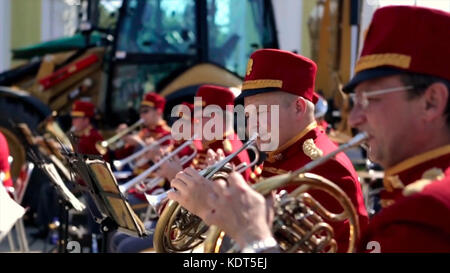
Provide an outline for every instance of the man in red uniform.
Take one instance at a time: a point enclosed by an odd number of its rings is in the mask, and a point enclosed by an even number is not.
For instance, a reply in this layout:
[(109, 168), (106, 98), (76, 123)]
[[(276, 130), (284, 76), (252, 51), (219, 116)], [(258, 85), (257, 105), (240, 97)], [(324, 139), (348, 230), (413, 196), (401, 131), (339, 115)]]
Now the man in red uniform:
[[(170, 134), (170, 128), (163, 118), (163, 114), (166, 102), (165, 98), (153, 92), (148, 92), (143, 98), (140, 108), (140, 117), (143, 121), (144, 125), (142, 129), (137, 134), (125, 136), (124, 139), (125, 143), (125, 147), (115, 152), (116, 158), (124, 158), (134, 153), (139, 148)], [(168, 145), (172, 142), (167, 141), (162, 144)], [(121, 129), (124, 129), (123, 125)]]
[(349, 120), (351, 126), (370, 134), (368, 156), (385, 168), (384, 189), (381, 195), (383, 209), (372, 218), (368, 229), (359, 244), (360, 251), (393, 252), (450, 252), (450, 127), (449, 106), (450, 74), (448, 67), (450, 60), (450, 13), (421, 7), (393, 6), (377, 10), (369, 27), (361, 56), (355, 67), (356, 74), (344, 90), (353, 92), (354, 104)]
[[(278, 129), (279, 135), (279, 144), (276, 150), (269, 152), (263, 166), (262, 177), (265, 178), (295, 170), (314, 160), (335, 150), (337, 146), (331, 142), (324, 131), (317, 124), (314, 117), (314, 105), (318, 98), (314, 90), (315, 77), (317, 68), (314, 62), (302, 56), (285, 51), (269, 49), (255, 51), (251, 56), (241, 94), (237, 99), (238, 104), (244, 98), (246, 108), (251, 105), (258, 107), (272, 105), (279, 106), (279, 119), (275, 123), (269, 122), (272, 118), (267, 118), (267, 124), (258, 124), (259, 129), (265, 127), (272, 136)], [(311, 171), (332, 181), (344, 191), (351, 200), (357, 212), (361, 229), (364, 230), (368, 222), (368, 218), (358, 177), (350, 161), (345, 154), (341, 153), (331, 160)], [(195, 183), (194, 179), (181, 175), (177, 175), (180, 179), (172, 180), (172, 186), (180, 190), (168, 196), (179, 202), (188, 209), (191, 205), (185, 201), (184, 195), (189, 194), (190, 190), (185, 190), (184, 184)], [(338, 251), (346, 251), (348, 246), (349, 232), (348, 222), (328, 223), (334, 228), (334, 232), (338, 245)], [(311, 190), (310, 194), (325, 207), (337, 213), (342, 210), (339, 204), (328, 195)], [(209, 213), (207, 204), (198, 212), (200, 217), (205, 217)], [(229, 219), (234, 213), (222, 215), (221, 219)], [(266, 136), (262, 136), (258, 143), (262, 145)], [(293, 191), (294, 187), (288, 187), (286, 191)], [(216, 213), (221, 216), (222, 210), (218, 209)], [(232, 200), (228, 203), (234, 203), (234, 196)], [(267, 107), (269, 113), (272, 107)], [(192, 177), (196, 175), (188, 174)]]
[[(72, 120), (72, 126), (71, 130), (77, 139), (77, 147), (75, 147), (75, 152), (82, 154), (95, 155), (100, 155), (100, 154), (95, 145), (98, 142), (103, 141), (103, 138), (97, 129), (93, 127), (92, 120), (95, 115), (95, 106), (93, 103), (86, 101), (78, 100), (73, 103), (71, 114)], [(89, 210), (92, 215), (87, 215), (87, 221), (88, 229), (91, 234), (95, 233), (99, 234), (99, 225), (94, 221), (93, 216), (101, 219), (101, 214), (96, 207), (94, 202), (89, 194), (86, 194), (87, 203), (88, 203)], [(108, 161), (108, 154), (104, 154), (103, 157), (105, 161)], [(78, 183), (84, 184), (83, 180)], [(51, 211), (51, 208), (47, 209)]]
[[(449, 39), (450, 13), (419, 7), (393, 6), (379, 9), (374, 15), (372, 23), (368, 31), (361, 57), (356, 66), (356, 75), (344, 89), (354, 92), (354, 105), (349, 120), (351, 125), (369, 134), (369, 157), (386, 168), (384, 183), (385, 191), (382, 195), (384, 208), (373, 217), (359, 244), (359, 251), (382, 252), (450, 252), (450, 227), (448, 219), (450, 212), (450, 162), (449, 105), (450, 75), (447, 68), (449, 61)], [(264, 199), (232, 174), (229, 180), (229, 187), (221, 190), (213, 183), (211, 189), (219, 192), (214, 197), (226, 194), (239, 194), (242, 201), (234, 203), (225, 203), (216, 198), (210, 202), (210, 209), (228, 209), (237, 211), (243, 207), (251, 212), (234, 221), (238, 224), (249, 219), (254, 219), (254, 225), (244, 232), (234, 232), (233, 236), (243, 246), (260, 245), (258, 251), (271, 250), (270, 229), (265, 225), (266, 209)], [(205, 217), (208, 223), (225, 225), (225, 229), (233, 232), (235, 224), (230, 217), (224, 224), (218, 215), (211, 212)]]
[[(238, 137), (233, 128), (226, 128), (226, 115), (233, 113), (227, 111), (227, 105), (234, 105), (234, 101), (235, 97), (233, 93), (229, 88), (212, 85), (202, 85), (195, 95), (202, 99), (196, 101), (202, 105), (197, 105), (197, 107), (206, 107), (210, 105), (216, 105), (224, 112), (224, 116), (219, 118), (221, 125), (214, 128), (222, 127), (224, 131), (223, 136), (209, 140), (204, 136), (200, 139), (193, 140), (197, 151), (197, 155), (192, 161), (192, 167), (196, 169), (201, 170), (208, 166), (208, 151), (215, 153), (218, 152), (226, 156), (238, 150), (242, 146), (242, 142)], [(175, 161), (172, 161), (162, 165), (160, 173), (169, 180), (173, 179), (177, 173), (183, 169), (181, 165)], [(247, 151), (242, 151), (231, 162), (236, 166), (242, 163), (250, 164), (250, 160)], [(202, 127), (203, 135), (205, 132), (205, 126), (214, 118), (206, 117), (202, 117)], [(244, 178), (248, 181), (252, 172), (250, 167), (244, 173)], [(195, 130), (191, 127), (192, 134), (193, 136)], [(193, 116), (194, 119), (201, 118)]]
[(76, 152), (83, 154), (98, 155), (99, 153), (94, 145), (99, 141), (103, 141), (103, 138), (97, 130), (93, 126), (91, 120), (95, 115), (95, 105), (89, 102), (79, 100), (74, 102), (71, 113), (72, 121), (72, 128), (71, 130), (77, 139), (78, 143), (78, 147), (75, 147)]
[[(124, 136), (125, 147), (115, 151), (115, 156), (120, 159), (128, 156), (136, 152), (141, 148), (170, 134), (171, 132), (170, 128), (163, 118), (163, 114), (166, 102), (165, 98), (154, 92), (150, 92), (144, 95), (140, 108), (140, 117), (143, 121), (143, 127), (137, 134)], [(148, 205), (144, 193), (132, 187), (128, 192), (128, 201), (132, 204), (134, 209), (144, 208)], [(155, 147), (155, 148), (142, 157), (146, 157), (148, 163), (136, 167), (132, 170), (135, 175), (138, 175), (150, 167), (152, 162), (160, 152), (159, 151), (159, 147)], [(163, 186), (164, 182), (163, 180), (161, 184), (145, 192), (152, 193), (156, 190), (162, 191), (161, 187)], [(161, 146), (165, 146), (169, 150), (172, 143), (171, 139), (163, 142)]]

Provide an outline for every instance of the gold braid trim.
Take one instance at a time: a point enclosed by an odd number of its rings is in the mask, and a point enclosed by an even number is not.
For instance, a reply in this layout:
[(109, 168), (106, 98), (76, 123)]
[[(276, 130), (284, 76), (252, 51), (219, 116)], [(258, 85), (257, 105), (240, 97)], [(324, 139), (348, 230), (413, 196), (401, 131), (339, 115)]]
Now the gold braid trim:
[(357, 63), (355, 69), (355, 74), (363, 70), (374, 68), (382, 66), (393, 66), (405, 69), (409, 68), (411, 63), (411, 56), (406, 55), (402, 54), (392, 53), (386, 53), (382, 54), (377, 54), (367, 55), (360, 58)]
[(283, 84), (283, 81), (279, 80), (275, 80), (266, 79), (262, 80), (249, 80), (244, 82), (242, 88), (243, 92), (245, 90), (263, 88), (281, 88)]

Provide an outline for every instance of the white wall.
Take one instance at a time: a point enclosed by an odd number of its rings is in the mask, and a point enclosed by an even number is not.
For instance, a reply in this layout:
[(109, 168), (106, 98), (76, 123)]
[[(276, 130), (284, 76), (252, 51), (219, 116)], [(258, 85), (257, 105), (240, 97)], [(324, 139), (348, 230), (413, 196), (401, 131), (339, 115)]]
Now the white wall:
[(76, 1), (58, 0), (42, 0), (41, 13), (42, 11), (41, 30), (41, 40), (44, 41), (52, 40), (60, 37), (69, 36), (73, 35), (76, 29), (77, 19), (77, 7), (73, 5), (77, 2)]
[(291, 51), (297, 51), (298, 53), (302, 52), (301, 50), (302, 42), (301, 44), (302, 30), (302, 14), (303, 0), (272, 0), (272, 2), (274, 9), (276, 24), (278, 33), (279, 43), (280, 49)]
[(10, 39), (11, 19), (10, 15), (11, 11), (11, 5), (10, 0), (0, 0), (0, 72), (9, 69), (10, 65), (10, 47), (11, 43)]

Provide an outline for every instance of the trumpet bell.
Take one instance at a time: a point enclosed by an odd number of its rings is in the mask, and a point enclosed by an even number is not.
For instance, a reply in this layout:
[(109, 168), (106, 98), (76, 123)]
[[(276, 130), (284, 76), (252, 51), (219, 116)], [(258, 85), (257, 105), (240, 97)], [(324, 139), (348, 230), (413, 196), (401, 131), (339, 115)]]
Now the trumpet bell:
[(146, 195), (146, 198), (149, 204), (153, 209), (161, 215), (162, 211), (162, 209), (168, 200), (167, 196), (169, 191), (173, 191), (172, 189), (170, 190), (157, 195)]

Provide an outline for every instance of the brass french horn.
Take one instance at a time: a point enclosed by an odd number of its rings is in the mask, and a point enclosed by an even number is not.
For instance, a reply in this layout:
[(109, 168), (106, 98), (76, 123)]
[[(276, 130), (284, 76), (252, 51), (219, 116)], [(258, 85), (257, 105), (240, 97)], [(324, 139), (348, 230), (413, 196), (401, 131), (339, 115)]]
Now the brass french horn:
[[(167, 192), (154, 196), (154, 202), (148, 202), (158, 211), (162, 211), (155, 228), (153, 243), (155, 250), (160, 253), (177, 252), (182, 252), (191, 251), (204, 242), (209, 227), (198, 217), (182, 207), (176, 202), (167, 199)], [(253, 144), (256, 140), (256, 135), (248, 140), (240, 149), (213, 165), (201, 171), (200, 174), (207, 179), (214, 179), (213, 175), (219, 171), (236, 156), (245, 149), (251, 149), (255, 152), (257, 151)], [(240, 165), (236, 167), (236, 171), (241, 172), (256, 164), (259, 158), (259, 154), (255, 154), (255, 159), (248, 165), (242, 166)], [(160, 209), (163, 204), (166, 204), (163, 210)]]
[[(299, 186), (289, 194), (284, 193), (275, 197), (274, 212), (274, 218), (272, 229), (274, 237), (277, 241), (282, 252), (337, 252), (337, 244), (334, 238), (333, 229), (328, 223), (349, 220), (349, 244), (347, 252), (354, 252), (355, 244), (359, 236), (359, 223), (355, 208), (345, 193), (333, 183), (324, 177), (308, 172), (345, 150), (358, 145), (367, 139), (367, 134), (361, 133), (335, 151), (304, 166), (296, 171), (272, 177), (258, 183), (253, 186), (255, 190), (264, 195), (268, 194), (275, 190), (292, 185)], [(237, 251), (236, 246), (226, 238), (224, 233), (217, 227), (212, 226), (209, 231), (209, 236), (205, 239), (204, 252), (230, 252)], [(309, 194), (309, 190), (321, 190), (332, 196), (343, 207), (343, 212), (336, 214), (326, 209)]]

